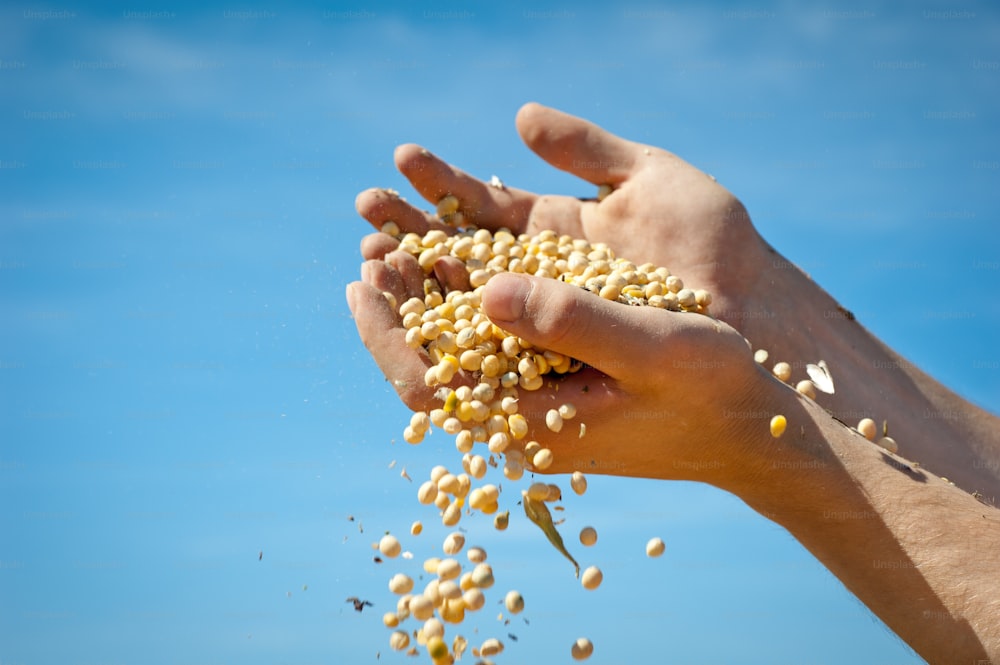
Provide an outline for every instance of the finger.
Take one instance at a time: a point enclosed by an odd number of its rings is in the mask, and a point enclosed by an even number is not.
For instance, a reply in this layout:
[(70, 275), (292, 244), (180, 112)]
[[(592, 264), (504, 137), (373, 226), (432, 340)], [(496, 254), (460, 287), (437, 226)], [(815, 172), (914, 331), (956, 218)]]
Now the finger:
[(355, 204), (358, 213), (377, 229), (381, 230), (384, 224), (389, 221), (395, 222), (403, 232), (412, 232), (424, 235), (429, 229), (442, 229), (450, 232), (454, 232), (433, 215), (427, 212), (417, 209), (394, 192), (379, 188), (371, 188), (360, 193), (356, 198)]
[(623, 182), (635, 171), (638, 160), (642, 157), (645, 146), (621, 138), (588, 121), (536, 103), (528, 103), (521, 108), (516, 117), (516, 125), (519, 133), (528, 147), (553, 166), (573, 174), (596, 185), (606, 184), (617, 185)]
[(433, 267), (435, 276), (446, 293), (452, 291), (459, 291), (468, 292), (473, 290), (471, 286), (469, 272), (464, 263), (460, 260), (451, 256), (445, 256), (436, 260)]
[(362, 239), (361, 246), (361, 251), (362, 257), (366, 260), (382, 260), (389, 253), (397, 249), (400, 242), (391, 236), (380, 232), (371, 234)]
[(597, 204), (590, 202), (583, 202), (576, 198), (565, 196), (547, 195), (539, 197), (531, 211), (525, 231), (530, 234), (536, 234), (543, 230), (550, 229), (561, 235), (565, 234), (577, 238), (586, 238), (582, 223), (582, 212), (585, 206), (592, 206)]
[(459, 201), (459, 210), (466, 220), (482, 228), (495, 229), (505, 227), (517, 233), (523, 231), (526, 220), (536, 196), (529, 192), (505, 186), (501, 188), (489, 185), (446, 163), (425, 149), (415, 144), (403, 144), (396, 149), (395, 160), (397, 167), (421, 195), (435, 205), (448, 194), (454, 195)]
[(482, 293), (482, 307), (489, 318), (500, 327), (529, 341), (537, 347), (553, 350), (584, 362), (613, 378), (641, 383), (651, 363), (687, 361), (701, 334), (715, 329), (715, 322), (708, 317), (671, 312), (652, 307), (631, 307), (604, 299), (577, 287), (551, 279), (511, 273), (500, 273), (490, 279)]
[(398, 270), (384, 261), (376, 260), (363, 262), (361, 269), (361, 276), (363, 281), (381, 292), (388, 292), (396, 299), (397, 303), (401, 303), (409, 297), (404, 280)]
[(431, 362), (425, 351), (410, 349), (405, 342), (405, 332), (398, 324), (396, 315), (385, 298), (375, 286), (362, 282), (353, 282), (347, 286), (346, 297), (362, 341), (373, 357), (388, 381), (392, 384), (404, 403), (413, 410), (427, 410), (436, 406), (440, 402), (433, 397), (433, 389), (426, 386), (422, 379)]
[(417, 297), (423, 299), (425, 274), (414, 256), (404, 251), (395, 251), (386, 255), (385, 261), (396, 270), (400, 276), (406, 292), (406, 297), (399, 301), (400, 305), (406, 298)]

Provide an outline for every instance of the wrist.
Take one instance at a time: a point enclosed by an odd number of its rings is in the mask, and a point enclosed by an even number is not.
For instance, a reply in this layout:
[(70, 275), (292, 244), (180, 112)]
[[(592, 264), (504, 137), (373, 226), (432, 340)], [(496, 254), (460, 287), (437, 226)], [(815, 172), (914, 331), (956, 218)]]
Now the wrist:
[[(737, 408), (723, 413), (723, 419), (729, 423), (731, 434), (739, 449), (736, 472), (728, 474), (717, 486), (739, 497), (752, 506), (788, 506), (789, 491), (806, 478), (834, 462), (835, 457), (827, 446), (822, 445), (814, 434), (816, 429), (813, 410), (818, 410), (824, 418), (830, 417), (806, 397), (774, 377), (768, 369), (757, 364), (756, 369), (758, 375), (753, 390), (745, 392), (746, 397)], [(784, 418), (784, 431), (772, 427), (772, 419), (780, 416)], [(774, 507), (763, 513), (770, 518)]]
[(733, 322), (756, 349), (768, 350), (767, 369), (782, 361), (792, 365), (791, 385), (807, 377), (805, 366), (823, 359), (830, 369), (836, 392), (832, 394), (817, 393), (817, 400), (824, 409), (848, 426), (855, 426), (863, 418), (873, 418), (881, 431), (884, 422), (900, 447), (900, 454), (949, 479), (970, 492), (996, 493), (999, 483), (997, 419), (976, 409), (885, 346), (843, 307), (796, 266), (774, 252), (772, 260), (759, 272)]

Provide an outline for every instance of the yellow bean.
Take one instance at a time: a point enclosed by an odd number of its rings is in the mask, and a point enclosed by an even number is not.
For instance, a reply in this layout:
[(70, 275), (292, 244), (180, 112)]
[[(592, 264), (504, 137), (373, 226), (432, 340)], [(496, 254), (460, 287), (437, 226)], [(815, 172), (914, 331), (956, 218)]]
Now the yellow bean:
[(787, 425), (787, 419), (782, 415), (775, 415), (770, 422), (770, 432), (773, 438), (777, 438), (781, 437), (785, 430)]

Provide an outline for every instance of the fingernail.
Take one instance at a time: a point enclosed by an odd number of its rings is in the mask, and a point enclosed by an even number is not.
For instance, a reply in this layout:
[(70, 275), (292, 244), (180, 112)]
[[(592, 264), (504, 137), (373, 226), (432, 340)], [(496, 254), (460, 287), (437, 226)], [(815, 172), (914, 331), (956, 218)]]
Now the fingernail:
[(532, 283), (524, 276), (512, 273), (500, 273), (491, 278), (483, 295), (483, 306), (490, 319), (499, 322), (513, 322), (519, 320), (524, 314), (527, 302), (533, 288)]
[(349, 283), (346, 287), (345, 291), (345, 295), (349, 309), (353, 315), (354, 311), (355, 299), (355, 283)]

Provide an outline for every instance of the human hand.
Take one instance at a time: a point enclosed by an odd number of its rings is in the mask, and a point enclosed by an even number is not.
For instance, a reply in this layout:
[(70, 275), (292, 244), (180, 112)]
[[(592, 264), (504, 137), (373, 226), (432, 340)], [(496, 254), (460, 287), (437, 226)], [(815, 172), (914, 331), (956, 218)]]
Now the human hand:
[[(546, 410), (571, 400), (585, 416), (586, 436), (567, 431), (557, 436), (540, 427), (528, 436), (554, 447), (557, 462), (549, 471), (585, 470), (621, 475), (697, 479), (723, 486), (729, 472), (749, 465), (718, 461), (746, 453), (746, 448), (718, 449), (739, 441), (740, 420), (726, 417), (726, 412), (739, 412), (763, 378), (739, 332), (706, 318), (642, 308), (627, 308), (555, 282), (500, 274), (487, 285), (482, 306), (498, 325), (542, 347), (565, 353), (590, 365), (583, 372), (559, 380), (558, 394), (549, 389), (523, 395), (519, 411), (540, 424)], [(561, 196), (542, 196), (512, 188), (494, 188), (457, 170), (415, 145), (400, 146), (396, 153), (397, 166), (425, 198), (435, 202), (447, 194), (456, 195), (465, 219), (479, 227), (533, 233), (546, 229), (607, 244), (621, 257), (670, 267), (695, 287), (739, 293), (753, 272), (749, 259), (762, 244), (740, 203), (715, 181), (668, 152), (622, 140), (587, 122), (537, 105), (526, 105), (518, 115), (518, 129), (527, 143), (546, 160), (595, 184), (610, 183), (615, 190), (600, 202)], [(399, 242), (385, 234), (372, 234), (362, 242), (364, 284), (350, 285), (348, 298), (363, 340), (408, 407), (425, 411), (438, 405), (422, 380), (430, 358), (405, 346), (398, 317), (380, 293), (391, 292), (398, 303), (423, 294), (424, 273), (410, 254), (394, 251)], [(385, 190), (371, 189), (358, 195), (357, 210), (378, 229), (391, 219), (405, 232), (426, 233), (430, 228), (452, 229)], [(468, 274), (456, 259), (439, 259), (433, 269), (445, 289), (468, 289)], [(522, 317), (503, 316), (497, 308), (518, 301), (526, 306)], [(725, 309), (726, 296), (716, 295), (712, 310)], [(745, 279), (733, 279), (731, 268), (744, 265)], [(530, 296), (518, 291), (528, 285)]]
[[(714, 296), (713, 314), (741, 329), (742, 314), (750, 305), (751, 288), (762, 267), (771, 261), (766, 244), (756, 232), (742, 204), (714, 179), (665, 150), (624, 140), (584, 120), (537, 104), (525, 104), (516, 117), (517, 130), (527, 145), (546, 161), (595, 185), (610, 184), (614, 191), (602, 200), (581, 200), (571, 196), (540, 195), (511, 187), (495, 188), (457, 169), (412, 143), (398, 147), (394, 158), (399, 169), (421, 195), (433, 203), (450, 193), (458, 198), (465, 221), (493, 230), (505, 227), (516, 233), (553, 229), (559, 233), (607, 244), (616, 254), (638, 263), (650, 262), (668, 268), (689, 286), (708, 289)], [(402, 230), (424, 234), (429, 228), (447, 228), (432, 214), (423, 212), (385, 190), (369, 189), (359, 195), (356, 204), (360, 214), (379, 229), (386, 220), (394, 220)], [(396, 246), (390, 237), (376, 234), (363, 240), (362, 252), (365, 259), (381, 259)]]
[[(581, 372), (551, 378), (540, 391), (520, 390), (518, 411), (533, 425), (524, 441), (536, 440), (553, 451), (555, 462), (548, 472), (584, 471), (603, 474), (697, 480), (731, 488), (759, 463), (745, 430), (754, 422), (734, 414), (763, 412), (757, 401), (763, 385), (773, 383), (753, 360), (743, 337), (731, 327), (696, 314), (671, 312), (651, 307), (631, 307), (603, 299), (559, 280), (500, 272), (482, 290), (482, 309), (495, 324), (541, 348), (553, 350), (588, 364)], [(418, 411), (441, 406), (434, 389), (423, 384), (424, 371), (432, 364), (425, 350), (408, 348), (398, 316), (382, 293), (389, 292), (397, 303), (423, 295), (422, 272), (412, 255), (395, 251), (382, 260), (370, 260), (362, 266), (364, 282), (349, 285), (347, 296), (362, 339), (407, 405)], [(579, 416), (556, 435), (543, 425), (546, 411), (568, 402), (575, 406)], [(450, 385), (472, 382), (473, 377), (460, 375)]]

